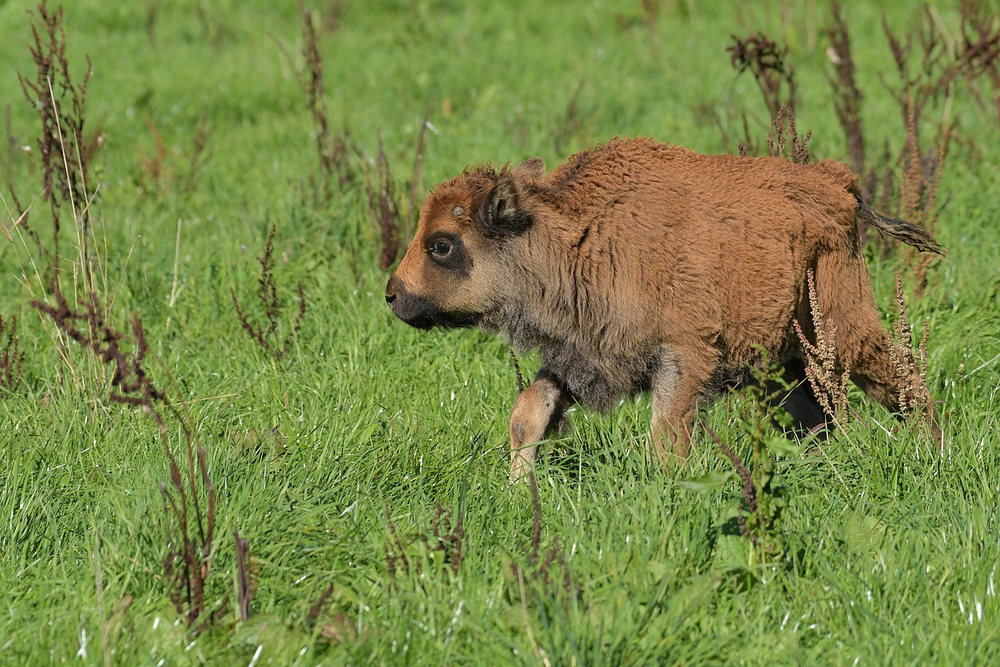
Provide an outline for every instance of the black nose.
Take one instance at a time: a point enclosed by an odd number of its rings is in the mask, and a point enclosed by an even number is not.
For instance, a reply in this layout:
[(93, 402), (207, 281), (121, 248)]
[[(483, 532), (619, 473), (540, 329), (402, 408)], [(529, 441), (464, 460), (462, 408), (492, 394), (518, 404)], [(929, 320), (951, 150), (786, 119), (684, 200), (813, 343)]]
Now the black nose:
[(399, 279), (393, 274), (388, 281), (386, 287), (386, 293), (385, 297), (387, 304), (392, 305), (396, 299), (401, 287)]
[(395, 274), (389, 280), (386, 286), (386, 301), (396, 316), (412, 326), (425, 329), (430, 328), (436, 321), (433, 316), (437, 311), (427, 300), (413, 295), (408, 291), (405, 284)]

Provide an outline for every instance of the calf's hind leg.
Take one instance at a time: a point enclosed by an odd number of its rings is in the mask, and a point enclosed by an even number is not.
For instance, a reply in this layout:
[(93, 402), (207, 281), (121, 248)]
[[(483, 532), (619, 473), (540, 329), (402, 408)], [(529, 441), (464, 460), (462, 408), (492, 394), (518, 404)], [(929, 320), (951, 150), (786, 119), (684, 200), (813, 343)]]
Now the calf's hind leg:
[(930, 427), (932, 438), (937, 445), (944, 447), (943, 436), (938, 423), (938, 417), (930, 395), (915, 368), (910, 377), (902, 376), (897, 372), (889, 352), (889, 343), (879, 325), (878, 330), (869, 332), (851, 352), (855, 352), (851, 364), (851, 380), (869, 395), (895, 413), (910, 413), (910, 405), (900, 405), (900, 393), (908, 383), (914, 389), (923, 388), (923, 396), (917, 396), (918, 410), (923, 410), (925, 418)]
[(709, 345), (698, 344), (689, 346), (660, 348), (658, 367), (653, 378), (651, 392), (653, 414), (650, 437), (650, 449), (666, 468), (673, 458), (682, 459), (688, 457), (699, 397), (712, 377), (717, 364), (718, 352)]
[(543, 439), (550, 430), (557, 426), (567, 408), (573, 399), (562, 383), (546, 369), (542, 368), (531, 385), (521, 392), (515, 401), (510, 424), (510, 435), (511, 459), (510, 482), (516, 482), (529, 472), (536, 458), (538, 441)]
[[(820, 309), (825, 319), (835, 327), (836, 352), (839, 362), (850, 367), (851, 380), (870, 397), (896, 413), (907, 412), (908, 406), (900, 406), (900, 395), (907, 382), (918, 388), (923, 383), (914, 369), (910, 378), (899, 374), (892, 361), (886, 332), (881, 325), (867, 268), (859, 256), (841, 257), (834, 255), (819, 259), (816, 271), (816, 284)], [(928, 394), (925, 398), (925, 409), (935, 443), (944, 446), (935, 410)]]

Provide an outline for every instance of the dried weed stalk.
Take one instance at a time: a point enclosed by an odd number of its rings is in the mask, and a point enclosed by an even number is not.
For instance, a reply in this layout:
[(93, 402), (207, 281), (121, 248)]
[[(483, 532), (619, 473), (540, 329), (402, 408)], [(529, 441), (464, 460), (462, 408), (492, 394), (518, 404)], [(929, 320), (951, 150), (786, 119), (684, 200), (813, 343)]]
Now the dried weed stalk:
[[(983, 72), (988, 70), (969, 64), (985, 51), (970, 49), (968, 57), (955, 53), (954, 46), (938, 25), (934, 11), (926, 5), (916, 30), (901, 39), (890, 29), (884, 15), (882, 24), (899, 78), (898, 87), (890, 86), (883, 77), (883, 83), (900, 106), (906, 141), (900, 155), (903, 170), (900, 180), (901, 216), (923, 226), (933, 233), (932, 224), (938, 213), (932, 198), (940, 178), (943, 161), (953, 134), (954, 124), (949, 118), (955, 80), (962, 73)], [(894, 164), (887, 141), (878, 166), (866, 165), (866, 149), (861, 117), (862, 94), (857, 85), (848, 27), (843, 17), (840, 2), (832, 2), (832, 26), (826, 31), (831, 44), (826, 55), (833, 65), (835, 76), (827, 75), (833, 94), (838, 118), (847, 140), (850, 166), (859, 177), (863, 201), (878, 201), (879, 207), (886, 210), (894, 209), (893, 195), (895, 187)], [(925, 134), (923, 120), (926, 106), (944, 98), (944, 112), (933, 146), (924, 150), (921, 137)], [(919, 291), (924, 285), (926, 268), (934, 258), (911, 255)], [(986, 30), (981, 20), (969, 18), (976, 13), (963, 5), (963, 26), (974, 25)], [(914, 43), (920, 44), (920, 65), (914, 69), (910, 64)], [(868, 226), (862, 221), (863, 238), (869, 238)], [(888, 254), (890, 246), (881, 243), (882, 254)]]
[[(808, 144), (811, 138), (812, 132), (807, 132), (804, 136), (799, 134), (797, 129), (794, 110), (783, 103), (779, 108), (776, 116), (772, 118), (769, 131), (765, 139), (767, 147), (766, 154), (775, 157), (781, 157), (797, 164), (807, 164), (810, 160)], [(751, 137), (745, 112), (743, 118), (743, 127), (744, 139), (737, 143), (739, 156), (751, 156), (758, 155), (758, 144)], [(729, 140), (728, 131), (723, 130), (723, 138), (727, 145)], [(722, 127), (720, 119), (719, 127)]]
[(572, 605), (580, 600), (582, 592), (581, 585), (572, 577), (566, 557), (557, 537), (553, 536), (549, 548), (542, 550), (542, 517), (537, 482), (533, 471), (528, 471), (528, 480), (533, 512), (532, 530), (530, 544), (520, 546), (520, 556), (512, 554), (505, 556), (502, 572), (509, 586), (510, 601), (521, 606), (527, 627), (529, 605), (536, 605), (543, 619), (557, 617), (566, 617)]
[(17, 138), (14, 133), (12, 119), (12, 109), (10, 104), (5, 104), (5, 147), (3, 159), (3, 167), (2, 174), (9, 185), (9, 183), (13, 175), (14, 163), (18, 142)]
[(261, 266), (261, 274), (258, 280), (260, 292), (258, 296), (263, 307), (265, 324), (251, 324), (236, 296), (235, 289), (231, 287), (231, 296), (237, 316), (243, 328), (254, 341), (277, 361), (281, 361), (290, 352), (292, 344), (303, 322), (307, 306), (301, 282), (297, 284), (299, 299), (298, 313), (283, 341), (279, 335), (280, 307), (276, 281), (273, 274), (275, 262), (273, 256), (273, 239), (276, 232), (276, 226), (272, 225), (266, 244), (263, 256), (257, 259)]
[(192, 193), (197, 187), (199, 173), (207, 160), (206, 151), (211, 133), (204, 115), (196, 127), (187, 158), (168, 148), (161, 134), (151, 119), (147, 117), (146, 122), (153, 140), (153, 150), (148, 155), (140, 145), (139, 150), (139, 174), (137, 180), (137, 186), (143, 194), (163, 198), (172, 192), (176, 183), (180, 180), (180, 190), (185, 193)]
[(567, 143), (584, 129), (579, 106), (579, 97), (586, 79), (581, 78), (567, 103), (564, 114), (559, 120), (553, 133), (553, 146), (557, 154), (564, 156), (568, 154), (566, 150)]
[[(357, 153), (347, 131), (331, 136), (329, 117), (325, 99), (325, 90), (323, 74), (323, 61), (320, 49), (320, 42), (312, 10), (299, 0), (298, 4), (303, 42), (301, 54), (305, 67), (299, 65), (282, 42), (278, 42), (279, 48), (294, 72), (300, 87), (307, 97), (307, 105), (313, 120), (316, 148), (319, 159), (321, 186), (320, 192), (323, 204), (329, 203), (332, 192), (332, 178), (336, 176), (338, 185), (343, 188), (353, 183), (357, 176), (351, 160), (351, 155)], [(321, 9), (321, 19), (328, 33), (335, 32), (342, 10), (339, 2), (334, 2), (326, 9)]]
[(862, 176), (862, 197), (864, 201), (871, 201), (874, 191), (874, 171), (865, 172), (865, 145), (861, 114), (861, 104), (863, 96), (857, 84), (855, 74), (856, 70), (851, 49), (850, 36), (848, 26), (842, 15), (842, 6), (838, 0), (831, 2), (832, 25), (826, 31), (830, 44), (826, 52), (828, 60), (832, 63), (835, 77), (826, 72), (826, 77), (833, 93), (835, 110), (841, 127), (847, 140), (849, 164), (854, 173)]
[(347, 3), (343, 0), (328, 0), (320, 4), (319, 11), (322, 26), (325, 34), (331, 35), (339, 30), (343, 22), (344, 16), (347, 11)]
[[(30, 20), (33, 42), (29, 49), (36, 67), (36, 76), (33, 81), (17, 73), (26, 100), (38, 111), (42, 125), (42, 132), (38, 142), (39, 153), (42, 165), (46, 199), (57, 209), (65, 201), (73, 200), (74, 208), (81, 213), (85, 210), (87, 201), (86, 180), (89, 155), (82, 154), (79, 141), (83, 134), (87, 86), (92, 72), (92, 66), (88, 55), (86, 72), (81, 83), (73, 83), (65, 53), (66, 45), (62, 6), (50, 12), (46, 0), (42, 0)], [(78, 162), (80, 169), (65, 169), (64, 165)]]
[(414, 537), (404, 542), (391, 518), (388, 507), (385, 511), (389, 532), (389, 538), (385, 546), (387, 572), (394, 580), (398, 574), (408, 575), (421, 569), (423, 561), (407, 555), (408, 548), (415, 544), (421, 547), (425, 555), (442, 553), (442, 561), (453, 576), (457, 576), (460, 568), (463, 556), (464, 527), (462, 511), (458, 509), (453, 525), (450, 511), (445, 509), (438, 503), (429, 534), (425, 531), (421, 531)]
[[(761, 32), (741, 39), (732, 34), (733, 45), (727, 48), (730, 55), (732, 65), (740, 74), (749, 70), (754, 77), (763, 96), (772, 120), (777, 116), (783, 104), (793, 110), (796, 91), (796, 85), (793, 66), (786, 62), (788, 47), (780, 48)], [(782, 87), (788, 90), (783, 98)]]
[(22, 378), (21, 371), (24, 358), (24, 352), (20, 350), (17, 332), (17, 318), (15, 314), (6, 320), (0, 314), (0, 391), (12, 391)]
[[(702, 424), (739, 476), (742, 501), (736, 519), (741, 534), (749, 539), (755, 548), (754, 555), (765, 563), (774, 563), (785, 557), (785, 542), (782, 529), (782, 517), (788, 502), (785, 490), (773, 484), (776, 471), (776, 457), (789, 455), (798, 450), (798, 446), (779, 435), (768, 434), (774, 423), (787, 427), (791, 424), (791, 417), (777, 405), (777, 401), (791, 388), (783, 379), (784, 369), (769, 363), (765, 353), (759, 365), (751, 366), (750, 371), (754, 381), (746, 384), (742, 392), (746, 399), (745, 408), (738, 422), (742, 436), (750, 439), (752, 460), (750, 466), (725, 443), (710, 426)], [(703, 490), (710, 489), (696, 484)]]
[(660, 16), (661, 10), (659, 0), (640, 0), (640, 14), (637, 16), (632, 16), (622, 12), (616, 12), (614, 16), (617, 24), (624, 32), (642, 26), (651, 31), (655, 28)]
[(962, 0), (960, 7), (962, 43), (960, 52), (951, 70), (953, 76), (960, 75), (967, 83), (972, 94), (981, 105), (985, 106), (982, 93), (979, 89), (978, 80), (984, 77), (988, 79), (992, 88), (991, 95), (996, 120), (1000, 125), (1000, 19), (985, 2), (978, 0)]
[(408, 197), (404, 200), (401, 214), (396, 184), (382, 141), (381, 132), (377, 134), (378, 152), (373, 158), (364, 152), (366, 190), (372, 233), (377, 242), (379, 253), (378, 259), (380, 268), (385, 271), (395, 262), (403, 245), (410, 237), (418, 211), (417, 200), (422, 188), (423, 155), (426, 131), (431, 126), (426, 113), (420, 126), (414, 160), (409, 181), (402, 189), (408, 192)]
[[(91, 222), (91, 207), (96, 191), (89, 179), (92, 163), (104, 140), (104, 130), (100, 125), (85, 134), (85, 113), (87, 88), (92, 70), (89, 56), (82, 82), (74, 82), (66, 55), (67, 42), (63, 25), (63, 7), (51, 10), (44, 0), (30, 13), (31, 41), (28, 46), (36, 71), (33, 80), (17, 72), (23, 94), (38, 115), (41, 132), (37, 140), (42, 186), (39, 197), (49, 204), (52, 222), (51, 243), (47, 249), (40, 236), (29, 223), (28, 211), (34, 208), (34, 202), (24, 207), (11, 187), (12, 200), (17, 212), (17, 220), (10, 231), (16, 231), (28, 256), (21, 266), (22, 283), (33, 298), (37, 297), (52, 303), (51, 296), (57, 289), (72, 294), (76, 305), (89, 306), (89, 295), (97, 292), (98, 279), (103, 268), (92, 248), (94, 233)], [(44, 317), (41, 325), (56, 343), (58, 352), (76, 382), (91, 376), (75, 368), (68, 349), (69, 340), (58, 326), (52, 327)], [(71, 218), (73, 223), (70, 229), (72, 253), (62, 254), (61, 233), (63, 218)], [(22, 229), (34, 245), (33, 251), (25, 242)], [(64, 277), (61, 273), (68, 259), (69, 265)], [(13, 241), (5, 228), (4, 235)]]
[[(542, 584), (542, 590), (568, 606), (572, 600), (578, 597), (581, 590), (579, 584), (572, 579), (563, 551), (556, 536), (552, 537), (552, 543), (545, 553), (545, 558), (541, 560), (541, 543), (542, 521), (539, 495), (534, 471), (529, 471), (528, 478), (533, 511), (533, 522), (530, 549), (526, 554), (528, 576)], [(521, 571), (516, 574), (523, 579), (525, 571), (519, 566), (515, 566)], [(558, 572), (554, 572), (554, 566), (558, 566)]]
[(804, 137), (798, 134), (795, 122), (794, 108), (782, 104), (772, 121), (771, 128), (766, 140), (772, 157), (784, 157), (797, 164), (807, 164), (810, 160), (808, 145), (812, 132), (808, 131)]
[(250, 603), (256, 588), (256, 579), (248, 575), (247, 564), (249, 553), (249, 542), (240, 535), (239, 531), (235, 531), (234, 536), (236, 551), (237, 581), (237, 592), (239, 620), (246, 622), (250, 615)]
[(92, 152), (84, 138), (85, 110), (87, 87), (92, 71), (91, 63), (88, 55), (86, 72), (81, 83), (74, 83), (65, 54), (66, 46), (62, 6), (51, 12), (44, 0), (31, 15), (32, 44), (28, 47), (37, 70), (35, 78), (30, 80), (18, 72), (18, 78), (26, 99), (38, 113), (42, 130), (37, 143), (42, 169), (44, 199), (50, 203), (53, 222), (54, 261), (52, 268), (57, 277), (59, 266), (59, 209), (63, 203), (69, 202), (75, 218), (80, 221), (79, 245), (82, 258), (88, 256), (88, 233), (90, 225), (89, 205), (94, 192), (90, 187), (88, 178)]
[[(985, 78), (992, 88), (992, 103), (996, 117), (1000, 123), (1000, 19), (982, 1), (962, 0), (960, 7), (961, 44), (950, 37), (935, 10), (926, 4), (917, 26), (902, 39), (892, 32), (883, 16), (883, 30), (888, 40), (900, 82), (894, 88), (883, 81), (899, 104), (904, 123), (906, 140), (901, 154), (902, 170), (899, 189), (901, 216), (934, 234), (941, 207), (937, 201), (937, 193), (950, 144), (954, 138), (956, 123), (951, 117), (951, 107), (957, 84), (963, 80), (975, 100), (983, 107), (987, 106), (979, 83)], [(935, 256), (921, 255), (910, 251), (908, 256), (915, 280), (915, 294), (919, 297), (927, 284), (927, 270), (935, 260)], [(926, 141), (926, 114), (928, 107), (943, 101), (943, 112), (932, 141)], [(919, 67), (911, 67), (910, 56), (915, 44), (919, 44)]]
[(172, 186), (172, 174), (169, 170), (169, 153), (162, 137), (152, 120), (147, 117), (146, 122), (153, 139), (154, 145), (152, 154), (147, 155), (141, 146), (138, 148), (141, 173), (138, 185), (143, 193), (156, 193), (165, 194), (169, 192)]
[(898, 399), (901, 409), (910, 415), (931, 414), (932, 408), (932, 400), (926, 384), (927, 364), (927, 352), (926, 345), (929, 333), (929, 321), (925, 319), (923, 333), (916, 354), (914, 353), (911, 329), (906, 316), (906, 307), (904, 298), (902, 276), (897, 272), (896, 290), (897, 318), (893, 325), (892, 335), (887, 335), (890, 355), (897, 376), (904, 380)]
[[(171, 402), (166, 392), (156, 387), (145, 368), (145, 359), (149, 348), (139, 316), (133, 316), (130, 324), (135, 343), (131, 353), (126, 353), (122, 345), (127, 336), (105, 320), (103, 307), (96, 293), (90, 293), (81, 310), (71, 308), (57, 283), (53, 295), (56, 305), (51, 306), (37, 300), (31, 302), (32, 307), (49, 316), (57, 327), (103, 363), (112, 365), (110, 401), (140, 408), (152, 418), (158, 429), (169, 464), (171, 485), (160, 484), (168, 527), (167, 551), (163, 564), (167, 591), (179, 614), (183, 615), (190, 626), (209, 622), (205, 617), (205, 586), (210, 572), (213, 535), (215, 522), (215, 488), (209, 477), (205, 451), (197, 442), (197, 434), (188, 415)], [(167, 419), (178, 424), (183, 437), (186, 475), (182, 474), (170, 437)], [(195, 471), (200, 472), (200, 485)]]
[[(65, 56), (65, 37), (62, 27), (62, 8), (50, 13), (44, 1), (38, 7), (38, 18), (31, 20), (34, 44), (30, 49), (39, 73), (34, 83), (20, 76), (23, 92), (39, 113), (43, 131), (38, 143), (42, 161), (43, 195), (50, 202), (53, 220), (53, 252), (46, 253), (36, 234), (31, 233), (41, 256), (47, 257), (50, 280), (50, 303), (35, 298), (30, 305), (48, 318), (65, 339), (75, 341), (101, 364), (112, 368), (110, 401), (143, 409), (155, 422), (169, 463), (170, 485), (161, 484), (167, 523), (166, 556), (163, 563), (167, 593), (191, 626), (205, 617), (205, 585), (209, 574), (215, 518), (215, 489), (210, 479), (204, 449), (198, 444), (191, 418), (170, 401), (166, 391), (157, 388), (144, 367), (149, 346), (140, 319), (134, 315), (130, 322), (133, 342), (128, 353), (124, 346), (127, 335), (107, 320), (107, 306), (101, 302), (90, 274), (90, 258), (87, 248), (92, 192), (87, 189), (88, 166), (102, 134), (99, 128), (93, 140), (83, 140), (86, 87), (90, 74), (90, 64), (82, 85), (73, 84)], [(60, 205), (69, 201), (81, 254), (73, 273), (86, 275), (82, 289), (74, 284), (74, 292), (81, 295), (75, 308), (68, 302), (59, 279), (60, 252)], [(177, 425), (183, 437), (186, 474), (182, 473), (170, 436), (168, 421)], [(26, 210), (14, 196), (15, 204), (21, 212), (22, 225), (27, 223)]]
[(144, 12), (145, 16), (144, 25), (147, 38), (150, 44), (154, 49), (157, 47), (156, 30), (156, 25), (159, 9), (159, 0), (145, 0), (144, 5)]
[(224, 21), (222, 12), (208, 6), (204, 0), (198, 0), (195, 5), (195, 14), (201, 26), (212, 52), (219, 53), (224, 45), (234, 39), (234, 34), (232, 30)]
[(735, 132), (734, 128), (738, 118), (742, 115), (743, 127), (745, 131), (742, 146), (744, 155), (753, 152), (748, 149), (751, 145), (752, 141), (749, 135), (748, 121), (745, 112), (739, 113), (735, 107), (727, 104), (724, 108), (724, 114), (720, 112), (715, 102), (705, 101), (697, 104), (692, 108), (696, 124), (704, 127), (713, 126), (719, 131), (722, 141), (724, 153), (732, 154), (732, 139)]
[[(743, 140), (737, 143), (738, 153), (742, 157), (758, 155), (758, 145), (752, 138), (749, 128), (749, 124), (745, 110), (742, 114), (742, 118)], [(727, 145), (728, 147), (728, 136), (724, 136)]]
[(318, 626), (319, 636), (328, 642), (337, 644), (357, 639), (358, 633), (357, 621), (351, 618), (347, 613), (336, 613), (320, 622), (320, 618), (331, 599), (336, 591), (335, 585), (331, 583), (320, 595), (307, 614), (305, 621), (306, 627), (312, 629)]
[[(922, 227), (933, 235), (940, 211), (936, 197), (950, 143), (954, 135), (955, 123), (950, 117), (951, 102), (955, 91), (955, 80), (961, 63), (952, 59), (947, 45), (942, 38), (930, 7), (926, 6), (915, 32), (909, 32), (903, 41), (892, 32), (883, 15), (883, 30), (888, 40), (899, 79), (899, 87), (893, 88), (883, 81), (900, 106), (904, 123), (906, 137), (901, 156), (902, 166), (899, 188), (901, 217)], [(925, 148), (924, 133), (924, 112), (928, 105), (944, 97), (944, 111), (931, 145)], [(927, 270), (936, 257), (932, 255), (923, 255), (910, 251), (909, 256), (915, 279), (915, 292), (919, 297), (927, 283)], [(920, 65), (914, 73), (910, 66), (910, 54), (915, 40), (921, 45)]]
[[(741, 480), (741, 493), (743, 500), (743, 509), (747, 512), (753, 514), (758, 510), (757, 495), (757, 489), (750, 472), (741, 458), (728, 447), (711, 427), (703, 423), (703, 426), (716, 443), (722, 453), (729, 459)], [(746, 522), (746, 517), (741, 510), (737, 518), (738, 524), (741, 534), (750, 539), (756, 547), (760, 542), (758, 535), (749, 529)]]
[[(734, 44), (727, 48), (732, 65), (740, 74), (749, 70), (757, 83), (769, 112), (771, 128), (767, 137), (768, 152), (772, 156), (786, 157), (795, 163), (804, 164), (809, 162), (808, 142), (811, 136), (811, 131), (801, 138), (796, 131), (794, 103), (796, 92), (796, 85), (793, 67), (786, 61), (789, 48), (781, 48), (761, 33), (741, 39), (733, 35)], [(738, 153), (742, 156), (758, 154), (757, 144), (751, 139), (746, 112), (742, 116), (743, 133), (744, 139), (738, 143)], [(723, 139), (727, 147), (729, 142), (729, 130), (723, 129)], [(787, 89), (787, 95), (783, 97), (783, 89)], [(721, 118), (717, 124), (722, 128)]]
[(206, 160), (206, 150), (211, 133), (207, 123), (207, 115), (204, 114), (196, 127), (188, 160), (187, 170), (183, 185), (184, 192), (193, 192), (197, 184), (197, 177)]
[[(897, 183), (897, 177), (892, 166), (892, 153), (888, 139), (883, 142), (883, 149), (879, 163), (880, 167), (871, 168), (872, 179), (874, 183), (873, 192), (878, 204), (878, 209), (885, 211), (893, 210), (896, 195)], [(887, 240), (883, 241), (883, 255), (888, 254), (890, 247)], [(865, 236), (869, 236), (867, 233), (868, 227), (865, 222)], [(877, 238), (883, 238), (880, 234)]]
[(402, 235), (402, 240), (404, 244), (411, 238), (419, 210), (419, 199), (423, 193), (422, 190), (424, 186), (423, 175), (423, 168), (426, 132), (431, 125), (429, 119), (432, 105), (428, 103), (420, 125), (408, 187), (408, 198), (403, 202)]
[[(943, 84), (948, 68), (948, 50), (937, 29), (931, 9), (926, 5), (914, 32), (908, 32), (902, 40), (889, 27), (886, 17), (882, 16), (882, 28), (887, 39), (900, 82), (897, 87), (890, 86), (883, 78), (883, 83), (899, 104), (904, 125), (909, 124), (911, 116), (918, 124), (922, 119), (922, 113), (927, 104), (939, 98), (942, 93), (950, 93), (952, 89), (951, 82)], [(920, 43), (921, 55), (920, 65), (913, 71), (910, 64), (910, 56), (915, 41)]]
[(836, 425), (841, 426), (846, 425), (848, 418), (848, 392), (850, 369), (849, 364), (838, 374), (834, 323), (825, 321), (819, 306), (815, 287), (813, 271), (809, 269), (807, 273), (807, 284), (813, 330), (816, 340), (815, 344), (810, 342), (798, 320), (794, 320), (794, 325), (805, 354), (806, 366), (805, 370), (807, 379), (819, 404)]
[[(904, 147), (902, 175), (900, 181), (900, 206), (903, 218), (920, 226), (933, 236), (935, 232), (940, 210), (936, 200), (952, 130), (946, 127), (937, 137), (933, 148), (926, 150), (921, 148), (915, 105), (910, 105), (906, 128), (906, 143)], [(916, 296), (920, 296), (927, 283), (927, 269), (939, 256), (909, 250), (910, 262), (914, 272)]]
[[(93, 140), (84, 139), (84, 109), (91, 62), (81, 85), (73, 83), (65, 55), (66, 40), (62, 25), (62, 7), (50, 12), (44, 0), (31, 20), (33, 45), (29, 47), (38, 72), (33, 82), (19, 74), (22, 90), (41, 118), (42, 132), (38, 145), (42, 166), (43, 196), (50, 204), (53, 219), (52, 252), (46, 252), (37, 235), (27, 227), (27, 209), (13, 196), (21, 225), (27, 228), (41, 256), (47, 260), (50, 302), (34, 299), (30, 304), (54, 325), (59, 342), (72, 340), (89, 352), (92, 359), (112, 368), (110, 401), (142, 409), (156, 423), (169, 464), (171, 486), (161, 485), (168, 520), (166, 554), (163, 564), (167, 591), (179, 612), (193, 625), (205, 612), (204, 589), (209, 573), (215, 517), (215, 491), (209, 477), (204, 448), (200, 447), (190, 417), (169, 400), (167, 392), (156, 387), (146, 370), (145, 360), (149, 347), (139, 316), (130, 319), (133, 342), (129, 353), (123, 347), (127, 335), (107, 320), (108, 307), (100, 301), (91, 272), (92, 261), (86, 246), (90, 230), (90, 204), (94, 193), (88, 189), (88, 166), (103, 133), (98, 129)], [(80, 255), (72, 273), (84, 276), (82, 286), (74, 283), (73, 292), (79, 295), (76, 307), (69, 305), (59, 278), (60, 254), (60, 207), (68, 201)], [(177, 424), (183, 436), (187, 475), (181, 473), (167, 421)], [(12, 363), (19, 363), (20, 356), (15, 351)]]

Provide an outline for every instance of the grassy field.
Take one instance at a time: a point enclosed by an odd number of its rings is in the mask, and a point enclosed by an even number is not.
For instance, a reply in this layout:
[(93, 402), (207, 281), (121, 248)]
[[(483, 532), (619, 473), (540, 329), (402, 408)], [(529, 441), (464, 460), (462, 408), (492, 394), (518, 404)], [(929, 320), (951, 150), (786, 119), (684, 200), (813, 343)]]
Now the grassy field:
[[(627, 401), (608, 416), (574, 409), (572, 431), (545, 446), (537, 469), (538, 517), (527, 485), (508, 485), (507, 423), (518, 386), (504, 343), (475, 331), (421, 332), (406, 327), (387, 309), (363, 180), (317, 199), (316, 130), (295, 74), (302, 46), (298, 9), (293, 2), (67, 2), (64, 20), (71, 74), (81, 78), (88, 53), (94, 66), (86, 106), (87, 129), (104, 132), (90, 172), (100, 188), (92, 207), (102, 296), (121, 330), (135, 312), (146, 327), (152, 374), (192, 416), (217, 493), (216, 523), (205, 602), (217, 615), (195, 634), (173, 607), (163, 567), (170, 525), (160, 488), (171, 476), (156, 424), (142, 411), (110, 401), (109, 373), (76, 345), (58, 346), (51, 321), (28, 305), (41, 284), (30, 267), (44, 260), (0, 211), (12, 242), (0, 238), (0, 316), (18, 317), (23, 379), (0, 394), (0, 662), (14, 664), (706, 664), (983, 665), (1000, 663), (1000, 526), (1000, 135), (995, 117), (960, 84), (949, 112), (958, 125), (940, 187), (938, 237), (950, 254), (930, 270), (925, 294), (915, 299), (905, 251), (866, 250), (887, 330), (895, 316), (895, 271), (905, 271), (911, 323), (930, 325), (928, 383), (943, 419), (947, 450), (935, 454), (925, 434), (851, 391), (857, 418), (821, 446), (778, 460), (774, 482), (787, 505), (773, 530), (785, 549), (766, 559), (732, 526), (738, 483), (692, 485), (733, 468), (702, 430), (688, 465), (667, 475), (643, 456), (650, 409), (646, 396)], [(425, 135), (424, 187), (452, 177), (471, 164), (543, 157), (550, 169), (575, 151), (619, 135), (650, 136), (705, 152), (726, 151), (713, 111), (738, 134), (738, 111), (747, 110), (752, 134), (765, 136), (767, 114), (750, 74), (738, 76), (729, 63), (730, 35), (761, 30), (789, 46), (798, 82), (797, 125), (812, 130), (812, 156), (847, 158), (826, 79), (828, 3), (662, 2), (656, 20), (645, 20), (639, 1), (461, 3), (453, 0), (343, 2), (336, 26), (320, 30), (330, 127), (374, 156), (380, 134), (397, 184), (407, 181), (425, 109), (434, 128)], [(30, 221), (47, 245), (51, 230), (38, 167), (39, 116), (21, 93), (17, 72), (33, 78), (29, 1), (0, 0), (0, 112), (9, 108), (0, 157), (5, 201), (36, 202)], [(900, 109), (880, 80), (897, 81), (876, 3), (852, 3), (848, 11), (870, 153), (901, 150), (904, 134)], [(277, 363), (242, 332), (229, 291), (255, 310), (260, 257), (272, 225), (282, 333), (290, 328), (300, 281), (309, 307), (288, 356)], [(703, 408), (700, 416), (745, 458), (750, 445), (739, 421), (752, 402), (734, 394)], [(237, 620), (235, 530), (248, 541), (253, 589), (249, 621)], [(886, 19), (900, 34), (916, 24), (920, 4), (896, 2)], [(957, 2), (936, 2), (940, 23), (957, 36)], [(66, 206), (62, 251), (68, 268), (75, 252)], [(206, 132), (205, 152), (190, 168), (199, 126)], [(183, 447), (178, 425), (169, 421), (173, 447)], [(450, 540), (462, 515), (461, 552)], [(527, 376), (540, 364), (531, 356), (520, 361)], [(933, 104), (926, 124), (946, 112)]]

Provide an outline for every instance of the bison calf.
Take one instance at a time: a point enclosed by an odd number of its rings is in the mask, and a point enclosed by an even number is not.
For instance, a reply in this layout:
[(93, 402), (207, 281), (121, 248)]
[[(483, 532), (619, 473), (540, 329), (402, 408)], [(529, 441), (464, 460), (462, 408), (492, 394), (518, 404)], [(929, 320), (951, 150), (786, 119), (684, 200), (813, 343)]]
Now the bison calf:
[[(856, 176), (835, 160), (799, 166), (782, 159), (705, 155), (644, 139), (616, 140), (578, 155), (546, 176), (543, 161), (532, 159), (511, 170), (480, 167), (438, 186), (423, 205), (416, 235), (387, 287), (386, 299), (396, 316), (415, 327), (474, 326), (500, 333), (519, 350), (539, 349), (544, 364), (534, 382), (516, 399), (510, 426), (512, 480), (517, 478), (534, 462), (537, 446), (573, 401), (607, 411), (621, 398), (647, 389), (652, 395), (653, 416), (650, 443), (660, 457), (687, 455), (698, 402), (727, 383), (740, 381), (763, 352), (801, 373), (803, 352), (793, 324), (796, 318), (813, 338), (806, 272), (813, 270), (819, 306), (825, 318), (836, 327), (836, 355), (858, 387), (891, 410), (899, 410), (900, 389), (908, 380), (895, 371), (876, 307), (856, 223), (858, 217), (919, 249), (938, 252), (938, 244), (920, 227), (876, 214), (860, 199)], [(815, 403), (799, 396), (798, 418), (808, 427), (817, 422)]]

